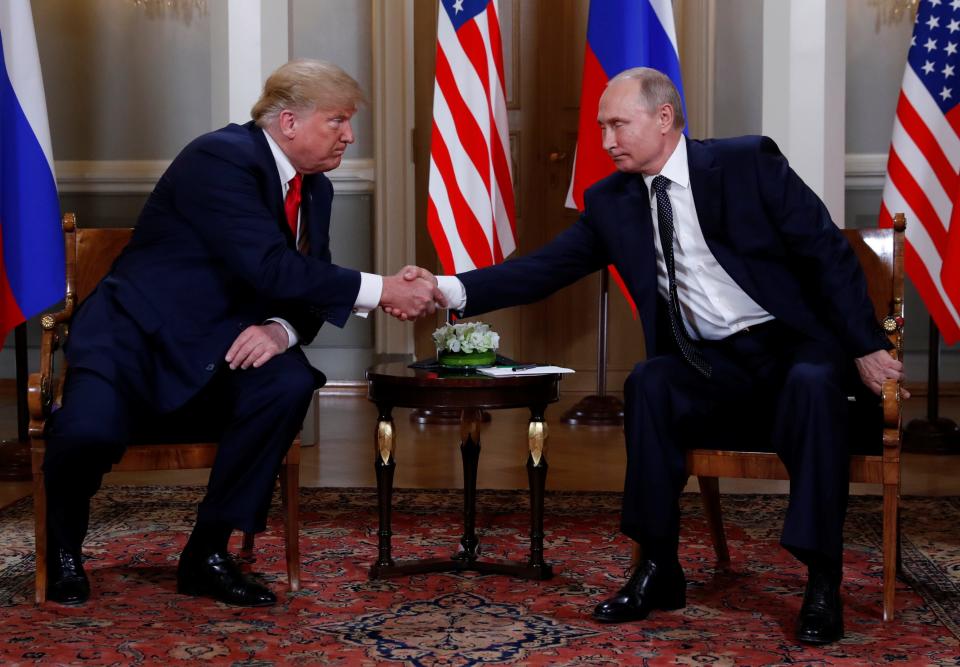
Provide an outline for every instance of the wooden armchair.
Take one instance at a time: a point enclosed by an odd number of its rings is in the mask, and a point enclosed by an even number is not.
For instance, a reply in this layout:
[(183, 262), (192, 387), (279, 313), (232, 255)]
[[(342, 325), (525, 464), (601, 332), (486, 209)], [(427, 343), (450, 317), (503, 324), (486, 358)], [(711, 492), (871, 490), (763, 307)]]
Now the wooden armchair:
[[(900, 462), (902, 428), (900, 383), (889, 379), (883, 386), (879, 406), (865, 406), (876, 411), (872, 418), (883, 423), (867, 435), (869, 443), (851, 442), (850, 482), (882, 484), (883, 619), (888, 622), (894, 618), (895, 579), (899, 557), (898, 506), (901, 479)], [(867, 279), (869, 295), (874, 304), (877, 315), (895, 348), (894, 355), (902, 360), (904, 214), (897, 214), (892, 229), (843, 230), (860, 261)], [(701, 448), (687, 451), (687, 473), (698, 477), (702, 499), (718, 561), (724, 565), (730, 560), (723, 527), (718, 477), (784, 480), (789, 479), (786, 469), (776, 454), (764, 451), (736, 451)], [(634, 561), (640, 561), (639, 546), (634, 546)]]
[[(47, 565), (46, 496), (43, 469), (46, 419), (62, 403), (63, 369), (55, 370), (55, 352), (62, 347), (68, 337), (70, 320), (76, 306), (94, 289), (131, 237), (132, 228), (86, 229), (77, 228), (74, 214), (66, 213), (62, 221), (66, 250), (66, 296), (63, 310), (43, 316), (40, 356), (40, 372), (31, 374), (28, 387), (35, 523), (36, 572), (35, 600), (38, 604), (46, 601)], [(184, 441), (166, 444), (145, 444), (131, 443), (120, 462), (113, 466), (112, 471), (145, 471), (207, 468), (213, 466), (217, 443)], [(292, 445), (281, 467), (280, 482), (284, 511), (286, 556), (289, 588), (293, 591), (299, 590), (300, 565), (299, 550), (299, 483), (300, 441), (299, 435)], [(252, 558), (253, 534), (244, 534), (242, 557)]]

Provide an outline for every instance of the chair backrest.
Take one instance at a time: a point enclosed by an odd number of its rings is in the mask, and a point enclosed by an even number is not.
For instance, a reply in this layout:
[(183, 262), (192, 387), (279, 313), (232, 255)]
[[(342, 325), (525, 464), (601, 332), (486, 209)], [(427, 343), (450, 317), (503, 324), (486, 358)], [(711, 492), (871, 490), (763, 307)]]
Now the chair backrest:
[(867, 282), (869, 295), (874, 305), (878, 320), (883, 321), (887, 316), (901, 317), (903, 290), (902, 239), (903, 231), (892, 228), (844, 229), (844, 233), (854, 250), (863, 269)]
[(76, 304), (87, 297), (107, 273), (115, 260), (132, 236), (133, 228), (77, 228), (73, 214), (67, 214), (64, 219), (64, 229), (66, 252), (66, 270), (67, 292), (74, 294)]

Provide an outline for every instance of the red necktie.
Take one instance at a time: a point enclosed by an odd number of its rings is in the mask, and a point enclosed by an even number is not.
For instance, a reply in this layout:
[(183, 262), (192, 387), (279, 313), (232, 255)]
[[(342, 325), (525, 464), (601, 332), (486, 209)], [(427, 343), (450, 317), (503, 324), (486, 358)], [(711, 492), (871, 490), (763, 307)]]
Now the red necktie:
[(286, 196), (284, 205), (287, 221), (296, 244), (297, 237), (298, 215), (301, 199), (302, 174), (298, 173), (289, 181), (289, 187)]

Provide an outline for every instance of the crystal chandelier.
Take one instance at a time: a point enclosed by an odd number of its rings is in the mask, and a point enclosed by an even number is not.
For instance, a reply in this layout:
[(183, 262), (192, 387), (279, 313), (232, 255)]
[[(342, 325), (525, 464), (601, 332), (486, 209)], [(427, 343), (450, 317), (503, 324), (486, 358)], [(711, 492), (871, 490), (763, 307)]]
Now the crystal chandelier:
[(144, 10), (149, 18), (161, 18), (169, 16), (183, 21), (189, 25), (195, 15), (201, 17), (207, 15), (207, 0), (128, 0), (134, 5)]
[(898, 23), (904, 19), (913, 20), (920, 0), (868, 0), (868, 5), (875, 9), (876, 15), (876, 22), (875, 29), (878, 33), (882, 26), (887, 26)]

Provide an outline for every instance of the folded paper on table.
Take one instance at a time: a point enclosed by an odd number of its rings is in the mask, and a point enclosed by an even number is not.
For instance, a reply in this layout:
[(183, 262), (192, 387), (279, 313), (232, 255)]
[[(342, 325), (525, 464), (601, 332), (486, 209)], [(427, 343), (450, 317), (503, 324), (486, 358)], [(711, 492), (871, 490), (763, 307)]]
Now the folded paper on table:
[(514, 367), (504, 366), (497, 366), (477, 369), (479, 373), (495, 377), (512, 377), (528, 375), (561, 374), (576, 372), (573, 369), (550, 365), (539, 365), (529, 368), (522, 368), (514, 370)]

